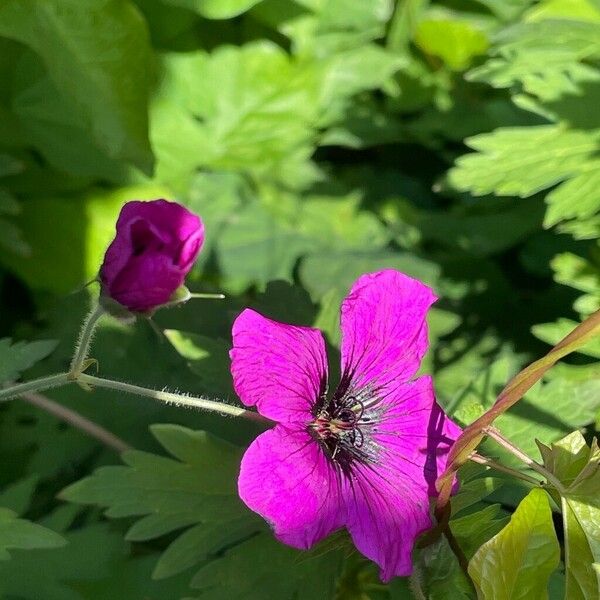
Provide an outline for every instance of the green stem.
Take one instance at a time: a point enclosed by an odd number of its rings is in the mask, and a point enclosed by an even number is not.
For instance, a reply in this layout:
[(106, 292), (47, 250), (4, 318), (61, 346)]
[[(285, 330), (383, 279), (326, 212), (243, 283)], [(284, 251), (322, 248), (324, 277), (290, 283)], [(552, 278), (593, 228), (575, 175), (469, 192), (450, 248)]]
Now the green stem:
[(60, 373), (58, 374), (40, 378), (27, 382), (11, 386), (0, 390), (0, 401), (6, 401), (20, 396), (24, 393), (40, 391), (56, 387), (67, 384), (70, 380), (68, 373)]
[(484, 430), (486, 434), (506, 450), (515, 456), (530, 468), (538, 473), (560, 492), (564, 493), (564, 488), (561, 482), (550, 472), (542, 465), (538, 463), (507, 439), (494, 427), (488, 427)]
[(190, 299), (225, 299), (225, 295), (221, 293), (190, 293), (190, 296), (189, 294)]
[(98, 303), (89, 313), (84, 321), (77, 345), (71, 363), (69, 371), (70, 379), (75, 380), (80, 373), (83, 365), (88, 355), (96, 326), (99, 320), (105, 312)]
[(198, 409), (236, 417), (242, 417), (257, 421), (264, 423), (271, 423), (271, 421), (254, 412), (238, 407), (200, 397), (155, 390), (122, 382), (97, 377), (82, 373), (76, 378), (79, 382), (87, 384), (91, 386), (113, 389), (121, 392), (144, 396), (170, 404)]
[(516, 478), (520, 479), (536, 486), (540, 485), (540, 481), (515, 469), (503, 465), (491, 459), (474, 452), (469, 458), (473, 462), (483, 465), (503, 473), (508, 474)]

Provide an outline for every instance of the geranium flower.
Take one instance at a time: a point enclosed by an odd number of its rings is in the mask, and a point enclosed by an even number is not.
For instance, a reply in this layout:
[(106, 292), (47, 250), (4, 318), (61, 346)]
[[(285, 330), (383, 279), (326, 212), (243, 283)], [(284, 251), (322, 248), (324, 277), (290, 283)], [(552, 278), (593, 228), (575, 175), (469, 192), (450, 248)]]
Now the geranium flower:
[(178, 203), (159, 199), (152, 201), (131, 201), (126, 203), (121, 210), (116, 226), (116, 235), (106, 252), (99, 276), (102, 289), (101, 294), (105, 305), (109, 306), (108, 299), (134, 313), (148, 313), (171, 301), (173, 295), (183, 283), (199, 253), (204, 239), (204, 227), (200, 218)]
[(247, 308), (233, 324), (232, 372), (236, 391), (245, 405), (256, 406), (260, 414), (276, 422), (275, 427), (260, 435), (249, 447), (242, 460), (238, 486), (241, 499), (271, 524), (278, 539), (291, 546), (306, 550), (330, 533), (345, 526), (359, 551), (379, 565), (383, 581), (412, 573), (411, 553), (418, 534), (431, 527), (429, 496), (435, 494), (434, 481), (445, 465), (447, 452), (460, 431), (435, 402), (431, 377), (413, 378), (428, 347), (426, 313), (436, 297), (426, 285), (397, 271), (387, 270), (359, 277), (341, 306), (341, 379), (333, 394), (328, 394), (328, 370), (324, 340), (319, 330), (275, 322)]

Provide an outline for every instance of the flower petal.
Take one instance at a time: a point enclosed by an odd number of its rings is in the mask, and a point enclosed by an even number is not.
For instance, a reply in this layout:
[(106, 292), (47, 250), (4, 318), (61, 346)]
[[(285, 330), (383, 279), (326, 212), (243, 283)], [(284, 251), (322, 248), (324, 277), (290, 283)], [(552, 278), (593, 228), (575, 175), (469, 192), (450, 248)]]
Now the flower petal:
[(435, 495), (434, 481), (444, 467), (449, 449), (461, 430), (447, 418), (434, 399), (432, 380), (427, 376), (412, 382), (399, 384), (384, 397), (377, 400), (376, 409), (380, 414), (372, 435), (372, 449), (375, 459), (373, 463), (357, 464), (355, 475), (352, 481), (353, 492), (348, 501), (349, 522), (348, 528), (359, 550), (380, 565), (382, 579), (387, 581), (393, 576), (410, 575), (412, 568), (411, 553), (417, 536), (430, 526), (429, 495)]
[(283, 542), (297, 548), (306, 549), (342, 526), (344, 521), (339, 492), (340, 480), (316, 442), (307, 431), (292, 430), (282, 424), (260, 435), (247, 450), (242, 460), (238, 483), (239, 495), (249, 508), (264, 517), (272, 526), (277, 537)]
[(382, 414), (375, 438), (384, 453), (401, 458), (395, 467), (400, 476), (408, 478), (426, 489), (431, 497), (436, 495), (435, 480), (445, 469), (447, 456), (451, 446), (462, 431), (443, 411), (435, 399), (432, 378), (427, 375), (411, 382), (399, 384), (392, 389), (388, 386), (385, 396), (378, 407)]
[(169, 257), (159, 252), (147, 252), (142, 256), (131, 258), (126, 265), (118, 274), (108, 287), (109, 296), (133, 312), (144, 312), (169, 302), (174, 290), (181, 286), (185, 278), (185, 272), (174, 265)]
[(363, 275), (355, 283), (342, 305), (341, 314), (342, 342), (342, 370), (357, 387), (363, 387), (370, 383), (377, 385), (385, 385), (392, 381), (408, 381), (417, 371), (428, 346), (426, 316), (428, 309), (437, 298), (428, 286), (395, 270), (385, 270), (379, 272)]
[(321, 333), (315, 329), (284, 324), (271, 320), (250, 309), (246, 309), (237, 318), (233, 326), (233, 348), (230, 353), (232, 361), (231, 369), (236, 392), (246, 406), (256, 406), (261, 414), (276, 421), (287, 422), (298, 421), (306, 424), (311, 417), (311, 409), (318, 397), (324, 393), (327, 385), (327, 363), (324, 341)]

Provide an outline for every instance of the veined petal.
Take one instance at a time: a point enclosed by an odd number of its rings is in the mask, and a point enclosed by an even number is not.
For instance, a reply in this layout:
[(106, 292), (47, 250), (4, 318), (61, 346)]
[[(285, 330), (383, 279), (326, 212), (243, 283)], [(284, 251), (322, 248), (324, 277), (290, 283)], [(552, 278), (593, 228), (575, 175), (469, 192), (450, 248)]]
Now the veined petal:
[(370, 384), (380, 386), (399, 381), (407, 381), (415, 374), (428, 347), (426, 315), (429, 308), (437, 298), (428, 286), (395, 270), (386, 270), (364, 275), (356, 281), (341, 307), (342, 351), (342, 371), (358, 388)]
[(256, 406), (261, 414), (276, 421), (307, 423), (311, 416), (311, 409), (318, 397), (325, 393), (327, 378), (327, 364), (325, 346), (322, 334), (315, 329), (284, 324), (269, 319), (250, 309), (245, 309), (233, 324), (233, 348), (230, 353), (232, 364), (231, 368), (236, 392), (246, 406)]
[(300, 549), (308, 549), (315, 543), (341, 527), (344, 523), (344, 515), (339, 493), (340, 479), (315, 441), (306, 431), (293, 430), (283, 425), (277, 425), (272, 429), (262, 434), (249, 447), (242, 460), (238, 483), (239, 495), (249, 508), (262, 516), (271, 524), (278, 539), (287, 544)]
[(444, 468), (450, 446), (461, 431), (443, 412), (435, 401), (431, 377), (422, 377), (415, 381), (399, 384), (384, 397), (380, 398), (370, 410), (379, 412), (379, 416), (370, 441), (373, 459), (371, 463), (357, 464), (354, 469), (354, 476), (351, 482), (352, 494), (347, 498), (349, 519), (347, 526), (358, 549), (381, 566), (381, 577), (385, 582), (392, 577), (409, 575), (412, 570), (411, 554), (417, 536), (430, 526), (429, 496), (435, 494), (434, 482), (437, 476)]
[(443, 411), (435, 399), (432, 378), (428, 376), (422, 376), (416, 380), (388, 387), (386, 395), (380, 402), (378, 408), (381, 414), (374, 438), (383, 456), (396, 457), (394, 468), (399, 477), (410, 479), (425, 488), (431, 496), (436, 496), (435, 480), (445, 469), (448, 453), (452, 445), (462, 431)]

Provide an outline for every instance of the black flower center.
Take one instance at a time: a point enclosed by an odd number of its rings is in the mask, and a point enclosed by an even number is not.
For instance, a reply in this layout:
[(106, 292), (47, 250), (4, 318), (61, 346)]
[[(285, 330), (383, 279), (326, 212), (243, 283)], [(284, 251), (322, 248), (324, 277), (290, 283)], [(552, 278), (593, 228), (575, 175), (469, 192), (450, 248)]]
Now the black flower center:
[(367, 389), (354, 394), (345, 384), (342, 378), (342, 382), (332, 397), (328, 399), (323, 395), (318, 399), (313, 408), (314, 419), (308, 425), (309, 432), (316, 440), (332, 463), (346, 475), (350, 475), (356, 462), (364, 463), (374, 462), (376, 445), (372, 437), (375, 428), (377, 411), (372, 408), (374, 404), (373, 399)]

